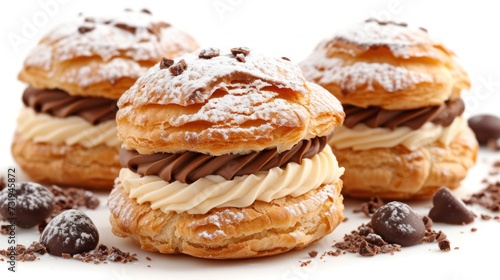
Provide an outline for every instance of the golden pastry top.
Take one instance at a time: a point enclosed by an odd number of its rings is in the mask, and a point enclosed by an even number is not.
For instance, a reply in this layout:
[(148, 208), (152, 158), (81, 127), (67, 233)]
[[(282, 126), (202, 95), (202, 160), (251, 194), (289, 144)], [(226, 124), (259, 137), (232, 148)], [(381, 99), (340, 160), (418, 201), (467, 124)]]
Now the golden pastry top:
[(343, 121), (344, 113), (338, 100), (322, 88), (306, 81), (299, 67), (285, 58), (275, 58), (266, 56), (247, 48), (234, 48), (230, 50), (220, 50), (212, 48), (186, 54), (174, 59), (164, 59), (146, 72), (118, 101), (119, 110), (117, 114), (118, 134), (127, 149), (134, 149), (143, 154), (162, 152), (176, 153), (186, 151), (192, 151), (216, 155), (228, 153), (246, 153), (277, 147), (279, 152), (290, 148), (301, 140), (328, 135)]
[(458, 99), (462, 91), (470, 87), (470, 82), (467, 74), (459, 64), (455, 55), (442, 44), (434, 40), (424, 28), (415, 28), (403, 23), (387, 22), (372, 20), (367, 20), (361, 24), (339, 32), (332, 37), (320, 42), (310, 56), (300, 63), (306, 78), (326, 88), (344, 104), (348, 104), (363, 108), (370, 106), (375, 106), (390, 110), (405, 110), (440, 105), (446, 101)]
[(175, 56), (194, 50), (199, 47), (192, 37), (169, 24), (156, 18), (147, 10), (138, 11), (126, 10), (112, 15), (108, 15), (103, 17), (97, 16), (78, 15), (75, 20), (58, 25), (42, 38), (26, 58), (18, 78), (36, 88), (61, 89), (72, 95), (97, 96), (117, 99), (144, 72), (164, 56)]

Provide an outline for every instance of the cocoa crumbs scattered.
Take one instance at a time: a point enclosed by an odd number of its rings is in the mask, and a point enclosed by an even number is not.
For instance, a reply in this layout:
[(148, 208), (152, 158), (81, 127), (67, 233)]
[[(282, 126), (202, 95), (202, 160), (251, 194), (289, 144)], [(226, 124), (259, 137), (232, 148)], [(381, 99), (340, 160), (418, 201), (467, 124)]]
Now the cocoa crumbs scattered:
[(314, 250), (310, 251), (309, 250), (308, 255), (313, 258), (314, 258), (318, 255), (318, 251)]
[[(33, 261), (39, 259), (34, 253), (38, 254), (43, 255), (47, 252), (44, 246), (37, 242), (33, 242), (29, 247), (27, 247), (21, 244), (17, 244), (15, 250), (14, 250), (17, 262), (18, 261)], [(8, 248), (4, 250), (0, 250), (0, 255), (2, 255), (8, 257), (11, 252), (9, 248)]]
[(115, 247), (108, 248), (106, 245), (101, 244), (95, 249), (89, 252), (81, 254), (77, 254), (72, 257), (83, 262), (93, 262), (94, 264), (98, 264), (102, 262), (106, 263), (106, 261), (118, 262), (125, 263), (137, 261), (136, 254), (132, 254), (128, 252), (124, 252), (119, 249)]
[(303, 267), (308, 266), (311, 262), (311, 260), (306, 261), (300, 263), (302, 264), (299, 266)]
[[(492, 182), (486, 179), (482, 181), (486, 186), (485, 188), (471, 195), (471, 197), (463, 200), (466, 204), (470, 205), (474, 204), (479, 205), (493, 212), (500, 212), (500, 181)], [(498, 162), (495, 162), (492, 166), (498, 168)]]
[(364, 213), (366, 217), (371, 217), (372, 214), (376, 212), (377, 209), (381, 207), (385, 204), (381, 198), (379, 197), (371, 197), (368, 202), (362, 203), (359, 209), (356, 209), (352, 211), (355, 213), (360, 213), (360, 212)]
[[(365, 225), (363, 223), (358, 229), (351, 232), (352, 233), (344, 235), (343, 241), (335, 243), (333, 246), (335, 248), (352, 253), (357, 253), (363, 256), (373, 256), (380, 253), (388, 253), (393, 254), (398, 251), (400, 251), (401, 246), (396, 244), (389, 244), (383, 240), (380, 236), (374, 233), (372, 228), (370, 224)], [(335, 254), (337, 257), (340, 253)]]

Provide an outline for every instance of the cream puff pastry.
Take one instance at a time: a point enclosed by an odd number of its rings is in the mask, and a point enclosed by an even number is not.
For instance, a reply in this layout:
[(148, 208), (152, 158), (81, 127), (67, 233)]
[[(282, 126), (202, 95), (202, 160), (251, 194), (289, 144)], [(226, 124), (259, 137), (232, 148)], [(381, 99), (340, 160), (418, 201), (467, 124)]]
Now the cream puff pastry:
[(324, 87), (342, 102), (346, 116), (343, 126), (337, 129), (329, 142), (340, 163), (347, 170), (342, 178), (344, 183), (343, 194), (356, 197), (377, 196), (390, 199), (429, 198), (440, 186), (447, 186), (452, 189), (457, 188), (476, 159), (478, 145), (463, 116), (464, 104), (460, 95), (471, 86), (468, 75), (458, 63), (454, 53), (441, 44), (433, 40), (425, 29), (411, 27), (404, 23), (384, 22), (371, 19), (358, 26), (341, 32), (319, 44), (310, 56), (300, 63), (306, 78)]
[(109, 198), (110, 218), (113, 232), (118, 236), (131, 238), (145, 250), (169, 254), (180, 253), (202, 258), (221, 259), (258, 257), (279, 254), (290, 250), (303, 248), (334, 230), (343, 219), (343, 199), (341, 195), (343, 169), (338, 163), (327, 142), (335, 127), (342, 125), (344, 114), (340, 102), (326, 90), (315, 84), (306, 81), (298, 65), (284, 58), (272, 58), (246, 48), (234, 48), (230, 50), (207, 48), (172, 59), (165, 58), (140, 78), (119, 100), (117, 117), (118, 137), (123, 142), (120, 155), (122, 168)]
[(118, 109), (116, 104), (118, 99), (135, 81), (144, 72), (164, 56), (174, 57), (197, 49), (198, 45), (192, 37), (167, 23), (153, 17), (148, 10), (136, 11), (126, 10), (113, 16), (103, 18), (80, 15), (75, 21), (65, 23), (51, 30), (26, 57), (23, 67), (18, 76), (28, 86), (22, 97), (24, 105), (18, 117), (17, 127), (12, 146), (13, 156), (24, 172), (33, 180), (38, 182), (94, 189), (110, 190), (120, 169), (119, 156), (120, 143), (116, 134), (115, 114)]

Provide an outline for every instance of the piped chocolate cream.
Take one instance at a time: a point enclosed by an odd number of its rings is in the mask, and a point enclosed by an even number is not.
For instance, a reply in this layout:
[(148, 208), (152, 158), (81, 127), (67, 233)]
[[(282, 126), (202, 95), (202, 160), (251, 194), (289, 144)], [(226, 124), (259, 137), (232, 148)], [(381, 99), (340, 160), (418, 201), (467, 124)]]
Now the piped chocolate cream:
[(95, 97), (70, 96), (67, 92), (57, 89), (36, 89), (29, 86), (23, 93), (22, 99), (25, 106), (32, 108), (39, 113), (45, 113), (56, 117), (63, 118), (71, 116), (78, 116), (84, 119), (88, 122), (94, 125), (110, 120), (115, 120), (117, 109), (117, 101), (105, 98)]
[(374, 107), (362, 108), (351, 105), (344, 105), (344, 109), (346, 116), (344, 123), (345, 127), (352, 128), (361, 122), (371, 128), (382, 127), (392, 129), (405, 126), (415, 130), (420, 128), (427, 122), (431, 122), (445, 127), (451, 125), (454, 119), (462, 114), (465, 110), (463, 99), (457, 99), (455, 100), (449, 100), (439, 106), (427, 107), (409, 110), (386, 110), (379, 107)]
[(296, 144), (289, 150), (279, 153), (276, 148), (264, 150), (243, 155), (237, 154), (227, 154), (219, 156), (214, 156), (190, 151), (183, 153), (159, 153), (147, 155), (141, 155), (137, 151), (121, 149), (120, 154), (120, 161), (122, 166), (140, 175), (156, 175), (168, 182), (179, 181), (183, 183), (192, 183), (199, 179), (209, 175), (219, 175), (223, 177), (227, 180), (231, 180), (236, 176), (255, 174), (260, 171), (266, 171), (276, 167), (284, 168), (289, 162), (301, 163), (302, 159), (307, 158), (311, 158), (322, 151), (326, 144), (329, 136), (323, 136), (310, 139), (305, 139)]

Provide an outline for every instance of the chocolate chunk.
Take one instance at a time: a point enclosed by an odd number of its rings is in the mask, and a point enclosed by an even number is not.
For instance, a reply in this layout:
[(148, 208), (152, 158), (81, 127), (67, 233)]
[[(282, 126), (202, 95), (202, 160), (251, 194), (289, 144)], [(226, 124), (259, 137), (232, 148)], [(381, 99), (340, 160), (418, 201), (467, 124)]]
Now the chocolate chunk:
[(180, 61), (170, 67), (169, 69), (172, 74), (172, 75), (177, 76), (183, 73), (187, 68), (187, 64), (184, 59), (181, 59)]
[(242, 62), (246, 62), (245, 56), (241, 53), (237, 53), (239, 54), (235, 54), (237, 55), (235, 56), (237, 61)]
[(123, 23), (116, 23), (114, 26), (125, 31), (129, 32), (133, 34), (135, 34), (135, 33), (137, 29), (137, 27), (133, 26)]
[(449, 240), (447, 239), (445, 239), (440, 241), (439, 240), (438, 245), (440, 250), (442, 251), (446, 251), (446, 252), (451, 250), (451, 244)]
[[(16, 218), (16, 225), (22, 228), (30, 228), (40, 223), (50, 216), (54, 208), (55, 202), (54, 196), (50, 190), (40, 184), (32, 182), (27, 182), (23, 183), (16, 183), (14, 189), (13, 193), (9, 193), (9, 187), (0, 192), (0, 214), (5, 218)], [(8, 204), (13, 201), (16, 203), (14, 207)], [(14, 195), (14, 200), (12, 200), (12, 195)]]
[(163, 57), (159, 65), (160, 69), (164, 69), (168, 68), (174, 64), (174, 60), (165, 58), (166, 57)]
[(480, 145), (486, 145), (490, 139), (495, 141), (500, 138), (500, 118), (496, 116), (487, 114), (480, 114), (482, 115), (477, 115), (470, 118), (468, 120), (469, 127), (472, 129), (475, 134), (478, 141)]
[(205, 48), (207, 49), (203, 49), (200, 51), (198, 56), (199, 58), (208, 59), (219, 56), (220, 52), (220, 50), (216, 48)]
[(91, 26), (81, 26), (78, 28), (78, 32), (81, 34), (84, 34), (89, 32), (95, 29), (95, 27)]
[(455, 196), (447, 187), (442, 187), (436, 191), (433, 197), (433, 206), (430, 211), (428, 215), (434, 222), (438, 222), (442, 223), (459, 225), (464, 224), (468, 224), (474, 221), (474, 216), (471, 212), (462, 201)]
[(48, 253), (56, 256), (60, 256), (64, 253), (72, 255), (88, 252), (92, 250), (97, 246), (99, 239), (99, 235), (97, 229), (91, 219), (86, 214), (79, 210), (71, 209), (61, 213), (49, 222), (40, 236), (40, 243), (46, 247)]
[(235, 56), (239, 55), (237, 54), (243, 54), (241, 55), (246, 56), (250, 53), (250, 49), (246, 47), (240, 47), (236, 48), (231, 48), (231, 53)]
[(424, 236), (426, 231), (425, 226), (422, 220), (407, 204), (395, 201), (393, 201), (381, 207), (373, 214), (371, 222), (372, 227), (375, 233), (381, 236), (385, 242), (398, 244), (402, 246), (411, 246), (420, 243)]

